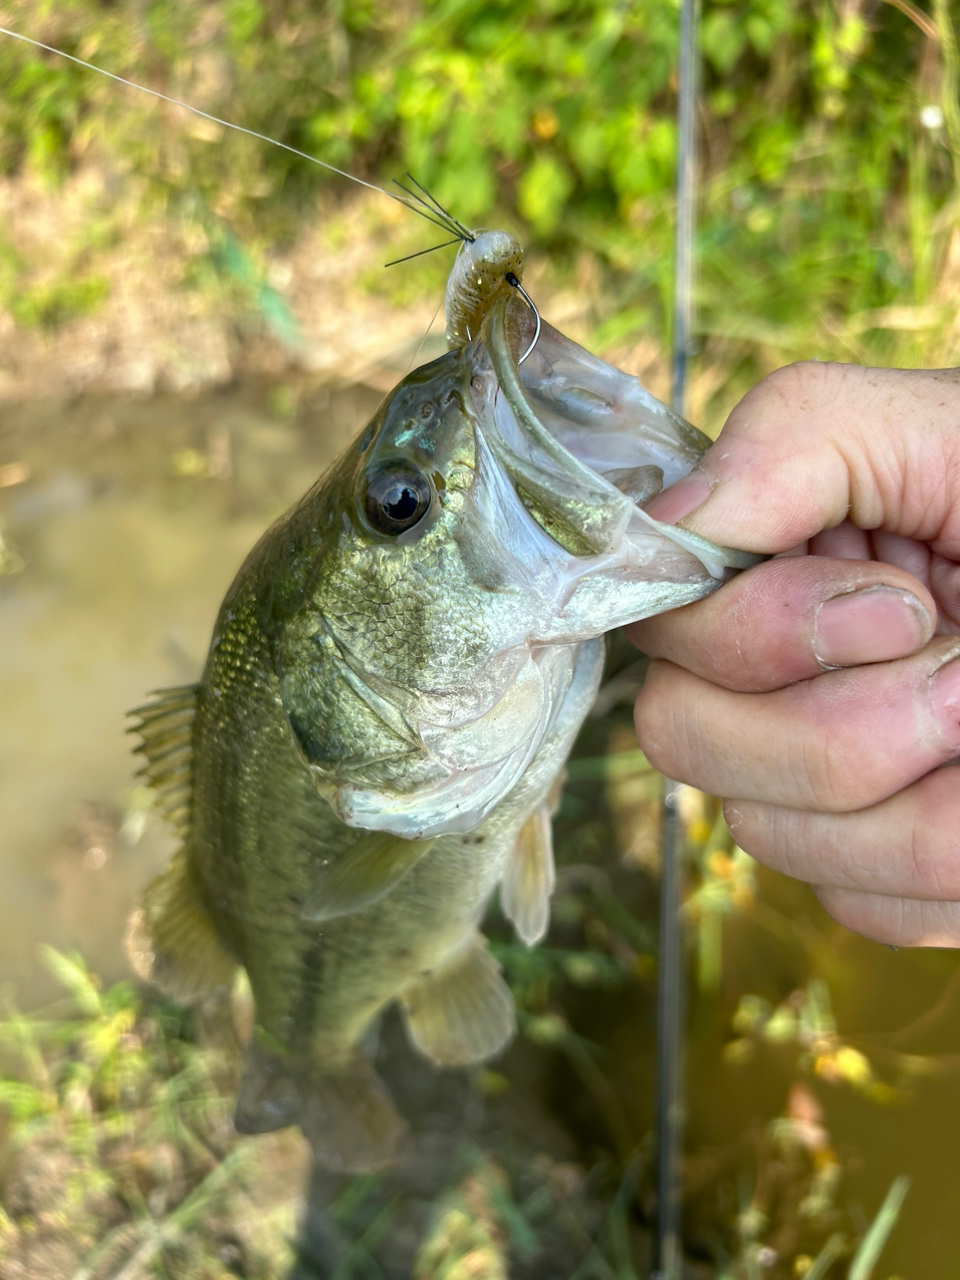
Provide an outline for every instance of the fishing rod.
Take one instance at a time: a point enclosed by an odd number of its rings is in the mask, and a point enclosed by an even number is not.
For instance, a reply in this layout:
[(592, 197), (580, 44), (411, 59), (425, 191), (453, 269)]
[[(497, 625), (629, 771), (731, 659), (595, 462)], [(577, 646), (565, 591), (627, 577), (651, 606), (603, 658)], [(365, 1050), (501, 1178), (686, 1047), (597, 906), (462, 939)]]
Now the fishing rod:
[[(662, 875), (661, 879), (658, 982), (656, 1111), (657, 1123), (657, 1215), (654, 1241), (652, 1280), (680, 1280), (682, 1273), (682, 1159), (686, 1112), (685, 1077), (685, 955), (683, 919), (683, 858), (687, 832), (679, 806), (681, 784), (665, 778), (662, 803)], [(696, 114), (699, 74), (698, 56), (699, 0), (683, 0), (681, 16), (677, 125), (678, 157), (676, 180), (676, 207), (672, 408), (684, 417), (693, 316), (693, 273), (696, 182)]]

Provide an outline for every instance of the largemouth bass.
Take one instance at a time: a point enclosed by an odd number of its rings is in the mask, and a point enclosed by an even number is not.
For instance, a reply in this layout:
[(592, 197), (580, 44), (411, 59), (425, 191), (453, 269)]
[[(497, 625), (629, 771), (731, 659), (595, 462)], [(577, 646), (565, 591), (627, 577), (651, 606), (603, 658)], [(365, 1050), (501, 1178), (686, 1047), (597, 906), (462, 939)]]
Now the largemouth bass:
[(403, 1126), (360, 1045), (379, 1012), (397, 999), (413, 1044), (437, 1064), (472, 1064), (498, 1053), (515, 1033), (513, 1000), (478, 927), (498, 885), (505, 914), (528, 945), (546, 931), (553, 878), (549, 815), (560, 772), (600, 681), (606, 630), (704, 596), (746, 558), (651, 520), (638, 505), (690, 470), (710, 441), (622, 374), (545, 324), (522, 367), (516, 359), (531, 343), (532, 316), (518, 297), (499, 296), (475, 339), (405, 377), (329, 473), (266, 533), (247, 558), (223, 602), (200, 683), (162, 693), (135, 714), (148, 776), (183, 841), (170, 869), (150, 885), (131, 926), (130, 951), (139, 972), (183, 1000), (228, 984), (240, 964), (249, 976), (257, 1013), (235, 1116), (240, 1132), (262, 1132), (298, 1122), (324, 1164), (344, 1170), (376, 1169), (391, 1158)]

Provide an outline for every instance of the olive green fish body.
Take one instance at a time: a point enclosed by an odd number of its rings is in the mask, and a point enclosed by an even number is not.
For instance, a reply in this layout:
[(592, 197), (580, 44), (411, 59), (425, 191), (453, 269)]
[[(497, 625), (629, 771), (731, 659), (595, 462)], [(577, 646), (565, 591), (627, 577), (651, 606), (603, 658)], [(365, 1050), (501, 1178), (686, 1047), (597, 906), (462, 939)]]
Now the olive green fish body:
[(284, 622), (270, 583), (276, 542), (289, 549), (296, 534), (296, 513), (258, 546), (224, 604), (198, 694), (194, 725), (192, 822), (186, 847), (208, 910), (221, 937), (249, 974), (261, 1027), (286, 1046), (337, 1066), (349, 1063), (361, 1035), (377, 1011), (423, 974), (443, 965), (474, 933), (524, 824), (546, 800), (594, 692), (602, 656), (599, 644), (586, 645), (567, 709), (515, 787), (486, 819), (468, 833), (442, 835), (386, 898), (348, 916), (317, 924), (304, 919), (304, 908), (320, 867), (335, 864), (363, 835), (340, 820), (319, 793), (287, 715), (274, 659)]
[(629, 490), (650, 494), (691, 467), (707, 441), (648, 397), (635, 381), (596, 360), (546, 326), (520, 378), (513, 349), (526, 319), (501, 298), (481, 338), (405, 378), (334, 468), (253, 548), (224, 601), (200, 685), (163, 694), (138, 712), (144, 771), (184, 841), (170, 868), (149, 887), (131, 924), (130, 951), (138, 970), (186, 1000), (229, 982), (237, 964), (247, 969), (257, 1017), (237, 1107), (236, 1126), (249, 1133), (298, 1121), (322, 1160), (337, 1168), (374, 1168), (386, 1162), (402, 1127), (360, 1046), (380, 1009), (398, 999), (413, 1043), (436, 1062), (462, 1065), (498, 1052), (515, 1031), (512, 998), (478, 928), (497, 887), (505, 913), (528, 946), (546, 930), (554, 873), (549, 830), (559, 774), (598, 685), (606, 629), (712, 591), (731, 560), (720, 548), (692, 545), (643, 514)]

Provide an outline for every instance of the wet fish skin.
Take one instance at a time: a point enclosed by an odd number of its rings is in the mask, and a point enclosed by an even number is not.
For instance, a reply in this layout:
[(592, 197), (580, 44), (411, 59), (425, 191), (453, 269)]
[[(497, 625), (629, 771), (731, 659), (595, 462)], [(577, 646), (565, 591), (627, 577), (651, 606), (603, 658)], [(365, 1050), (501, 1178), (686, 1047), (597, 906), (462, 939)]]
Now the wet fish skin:
[[(456, 351), (408, 380), (334, 469), (263, 537), (248, 557), (222, 605), (204, 674), (196, 690), (184, 772), (190, 797), (183, 828), (184, 856), (148, 890), (130, 945), (137, 966), (175, 993), (194, 997), (209, 977), (245, 966), (256, 1001), (257, 1027), (238, 1109), (238, 1126), (256, 1132), (298, 1119), (309, 1133), (317, 1095), (328, 1094), (313, 1130), (329, 1164), (356, 1169), (380, 1165), (398, 1138), (399, 1127), (356, 1048), (373, 1017), (394, 996), (410, 1001), (413, 1038), (435, 1059), (453, 1064), (490, 1056), (514, 1034), (513, 1002), (493, 963), (479, 963), (482, 982), (466, 992), (466, 1016), (451, 1019), (434, 1013), (418, 1033), (416, 1010), (424, 1011), (423, 976), (485, 954), (476, 927), (522, 827), (543, 802), (594, 694), (601, 642), (587, 646), (554, 727), (507, 801), (470, 832), (441, 835), (386, 899), (343, 918), (313, 924), (306, 910), (319, 870), (349, 852), (367, 833), (345, 825), (317, 787), (318, 773), (360, 774), (366, 784), (417, 785), (426, 770), (407, 729), (393, 716), (388, 723), (355, 692), (342, 653), (348, 643), (351, 663), (372, 662), (385, 680), (402, 679), (412, 670), (439, 686), (489, 656), (491, 638), (479, 597), (490, 597), (491, 581), (476, 581), (472, 557), (465, 565), (445, 524), (456, 526), (461, 493), (473, 482), (476, 425), (462, 402), (474, 362)], [(364, 527), (355, 502), (364, 475), (398, 450), (431, 470), (440, 498), (433, 526), (406, 544), (389, 542)], [(223, 950), (222, 961), (184, 947), (183, 935), (206, 915)], [(358, 1119), (330, 1131), (330, 1115), (353, 1111)], [(367, 1104), (356, 1105), (359, 1078)], [(173, 695), (174, 717), (184, 695)]]
[[(482, 341), (449, 353), (405, 379), (330, 472), (266, 533), (247, 558), (222, 605), (203, 676), (196, 689), (172, 691), (138, 713), (148, 779), (161, 790), (183, 837), (183, 851), (148, 890), (130, 931), (130, 951), (138, 970), (186, 999), (227, 981), (237, 964), (246, 968), (256, 1004), (256, 1025), (237, 1108), (237, 1128), (254, 1133), (298, 1121), (326, 1164), (345, 1169), (377, 1168), (389, 1159), (403, 1128), (359, 1047), (377, 1012), (398, 998), (414, 1043), (436, 1062), (453, 1065), (481, 1060), (498, 1052), (515, 1031), (512, 999), (478, 929), (483, 911), (497, 884), (525, 942), (543, 932), (552, 877), (548, 814), (558, 774), (597, 690), (603, 659), (602, 632), (624, 621), (701, 596), (717, 585), (696, 559), (642, 524), (632, 533), (631, 503), (610, 483), (594, 479), (547, 440), (524, 452), (522, 422), (512, 418)], [(364, 493), (391, 467), (426, 479), (430, 508), (409, 531), (384, 535), (364, 516)], [(680, 433), (672, 466), (688, 470), (705, 438)], [(570, 551), (547, 532), (552, 520), (580, 543)], [(514, 487), (513, 475), (536, 490), (527, 506)], [(606, 503), (611, 517), (597, 525), (597, 502)], [(550, 454), (544, 471), (535, 450)]]

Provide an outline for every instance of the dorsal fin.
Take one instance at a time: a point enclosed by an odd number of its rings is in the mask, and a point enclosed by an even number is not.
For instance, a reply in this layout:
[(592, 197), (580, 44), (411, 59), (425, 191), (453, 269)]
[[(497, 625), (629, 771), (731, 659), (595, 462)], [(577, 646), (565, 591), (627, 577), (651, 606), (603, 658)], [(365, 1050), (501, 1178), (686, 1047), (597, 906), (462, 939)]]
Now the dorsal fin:
[(128, 713), (136, 722), (127, 731), (139, 735), (140, 743), (133, 749), (144, 757), (145, 763), (137, 774), (156, 792), (159, 811), (172, 825), (179, 836), (185, 838), (189, 829), (192, 792), (192, 736), (198, 686), (191, 684), (157, 691), (151, 697), (151, 701)]
[[(130, 917), (126, 939), (128, 955), (138, 976), (152, 982), (179, 1001), (190, 1002), (231, 983), (238, 961), (226, 950), (209, 915), (186, 848), (179, 849), (167, 870), (148, 885), (139, 908)], [(190, 827), (192, 791), (192, 742), (198, 685), (187, 685), (154, 692), (150, 702), (128, 713), (136, 721), (128, 730), (141, 738), (135, 749), (146, 761), (137, 774), (156, 792), (158, 808), (186, 845)]]

